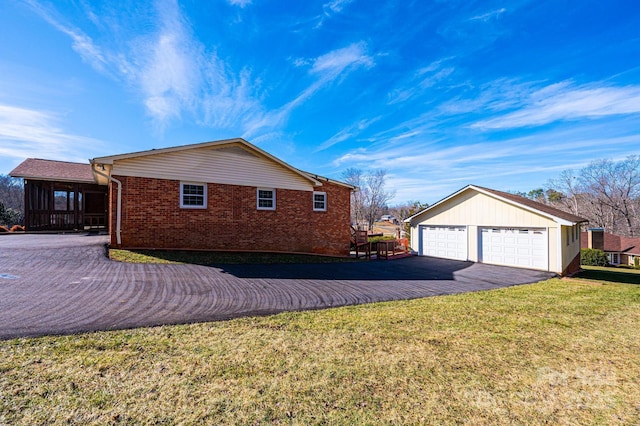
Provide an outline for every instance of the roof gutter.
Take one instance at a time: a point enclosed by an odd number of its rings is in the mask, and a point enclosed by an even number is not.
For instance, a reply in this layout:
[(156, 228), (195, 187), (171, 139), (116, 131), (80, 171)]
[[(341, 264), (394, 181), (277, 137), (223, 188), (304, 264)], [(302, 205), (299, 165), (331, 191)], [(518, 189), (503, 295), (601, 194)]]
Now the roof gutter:
[(94, 167), (96, 164), (94, 160), (90, 160), (92, 167), (92, 171), (100, 176), (105, 177), (108, 181), (117, 183), (117, 195), (116, 218), (116, 241), (118, 245), (121, 245), (121, 218), (122, 190), (122, 183), (118, 179), (114, 178), (109, 174), (104, 173), (98, 170)]

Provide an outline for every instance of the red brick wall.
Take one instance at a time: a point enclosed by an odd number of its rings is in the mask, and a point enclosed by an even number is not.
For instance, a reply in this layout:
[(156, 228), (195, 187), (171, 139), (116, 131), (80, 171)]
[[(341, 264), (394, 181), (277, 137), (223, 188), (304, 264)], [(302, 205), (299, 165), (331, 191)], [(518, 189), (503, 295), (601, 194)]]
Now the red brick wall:
[[(348, 255), (350, 236), (350, 189), (326, 182), (316, 190), (327, 193), (327, 212), (313, 212), (312, 192), (281, 189), (276, 189), (276, 211), (256, 210), (256, 188), (232, 185), (208, 184), (207, 209), (180, 209), (180, 181), (120, 176), (113, 176), (122, 182), (122, 212), (121, 231), (122, 247), (137, 248), (244, 250), (315, 253), (335, 255)], [(116, 210), (117, 184), (111, 184), (110, 196), (111, 244), (116, 247)]]
[(561, 275), (563, 276), (567, 276), (579, 271), (581, 269), (580, 264), (580, 254), (579, 252), (576, 256), (565, 269), (562, 273)]

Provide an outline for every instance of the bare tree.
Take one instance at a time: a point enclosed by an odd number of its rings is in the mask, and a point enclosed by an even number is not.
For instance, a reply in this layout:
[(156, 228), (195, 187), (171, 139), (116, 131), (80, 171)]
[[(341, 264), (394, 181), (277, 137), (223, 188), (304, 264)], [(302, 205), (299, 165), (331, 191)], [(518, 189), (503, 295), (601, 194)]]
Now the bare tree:
[(349, 168), (343, 172), (342, 177), (345, 182), (356, 187), (356, 190), (351, 192), (351, 221), (352, 225), (358, 228), (364, 224), (365, 216), (364, 201), (365, 197), (363, 192), (367, 190), (363, 186), (363, 171), (355, 168)]
[(24, 216), (24, 193), (22, 179), (14, 178), (7, 175), (0, 175), (0, 224), (7, 225), (21, 224)]
[(364, 180), (365, 186), (367, 189), (366, 194), (369, 197), (365, 199), (365, 217), (368, 223), (369, 228), (371, 229), (376, 219), (382, 214), (388, 203), (395, 195), (395, 191), (385, 191), (385, 184), (386, 170), (375, 170), (365, 176)]
[(0, 175), (0, 202), (6, 207), (21, 211), (23, 211), (24, 205), (24, 196), (22, 179), (12, 177), (8, 175)]
[(350, 168), (343, 172), (343, 180), (348, 183), (359, 188), (352, 193), (352, 203), (351, 207), (352, 223), (357, 226), (361, 226), (365, 224), (371, 229), (376, 218), (378, 218), (386, 207), (388, 202), (394, 197), (394, 191), (385, 191), (385, 184), (386, 170), (376, 170), (366, 174), (361, 169)]
[(577, 215), (580, 215), (579, 203), (580, 191), (577, 186), (577, 178), (576, 178), (573, 170), (569, 169), (560, 173), (559, 177), (557, 179), (551, 180), (547, 183), (548, 188), (546, 191), (547, 195), (547, 199), (549, 203), (563, 210), (565, 210)]
[(640, 192), (640, 158), (636, 156), (630, 156), (624, 161), (614, 162), (610, 160), (601, 160), (595, 161), (581, 171), (580, 178), (580, 183), (590, 196), (593, 204), (597, 206), (598, 210), (606, 213), (616, 231), (633, 237), (637, 219), (634, 214)]
[(419, 201), (408, 201), (408, 202), (394, 206), (389, 208), (389, 212), (395, 217), (397, 218), (400, 223), (400, 228), (408, 238), (410, 234), (410, 223), (404, 223), (404, 220), (429, 206), (428, 203), (424, 203)]
[(638, 215), (640, 208), (640, 156), (631, 156), (624, 160), (616, 162), (609, 160), (597, 160), (575, 173), (570, 170), (563, 171), (558, 178), (549, 182), (547, 192), (547, 202), (568, 211), (588, 219), (591, 226), (603, 227), (610, 232), (630, 236), (638, 235), (640, 228), (640, 219)]

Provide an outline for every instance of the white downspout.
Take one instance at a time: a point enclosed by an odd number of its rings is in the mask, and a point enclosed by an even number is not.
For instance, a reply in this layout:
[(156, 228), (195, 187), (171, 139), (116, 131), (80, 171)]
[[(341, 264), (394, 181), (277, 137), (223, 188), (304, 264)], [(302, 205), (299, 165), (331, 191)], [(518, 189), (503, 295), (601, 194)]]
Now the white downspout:
[[(117, 179), (98, 170), (94, 166), (93, 171), (97, 174), (104, 177), (108, 180), (117, 183), (117, 195), (116, 218), (116, 241), (118, 245), (121, 245), (121, 210), (122, 190), (122, 186), (121, 182)], [(94, 165), (96, 163), (91, 163)]]

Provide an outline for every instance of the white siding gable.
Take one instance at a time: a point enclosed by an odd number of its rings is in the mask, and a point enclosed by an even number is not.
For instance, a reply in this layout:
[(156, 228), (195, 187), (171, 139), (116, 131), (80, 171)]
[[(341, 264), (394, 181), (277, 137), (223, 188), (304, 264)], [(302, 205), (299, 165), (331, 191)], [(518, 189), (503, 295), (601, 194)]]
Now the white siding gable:
[(249, 151), (241, 146), (207, 147), (161, 153), (116, 160), (113, 165), (112, 175), (142, 177), (175, 180), (214, 183), (258, 187), (267, 187), (309, 191), (314, 191), (313, 183), (270, 159)]
[(445, 202), (428, 210), (423, 215), (417, 215), (411, 221), (412, 225), (423, 224), (450, 225), (464, 225), (516, 227), (553, 227), (558, 226), (554, 221), (542, 215), (475, 191), (470, 191), (460, 194)]

